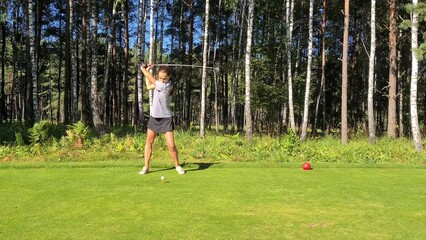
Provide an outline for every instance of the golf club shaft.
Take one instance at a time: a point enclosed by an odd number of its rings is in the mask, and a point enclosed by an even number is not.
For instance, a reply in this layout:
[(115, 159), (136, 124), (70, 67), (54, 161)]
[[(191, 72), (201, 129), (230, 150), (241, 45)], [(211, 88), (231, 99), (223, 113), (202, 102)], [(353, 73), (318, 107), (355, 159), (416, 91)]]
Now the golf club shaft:
[[(196, 65), (180, 64), (154, 64), (154, 66), (173, 66), (188, 67), (196, 67), (201, 68), (204, 66)], [(205, 68), (212, 69), (213, 69), (213, 67), (207, 67)]]

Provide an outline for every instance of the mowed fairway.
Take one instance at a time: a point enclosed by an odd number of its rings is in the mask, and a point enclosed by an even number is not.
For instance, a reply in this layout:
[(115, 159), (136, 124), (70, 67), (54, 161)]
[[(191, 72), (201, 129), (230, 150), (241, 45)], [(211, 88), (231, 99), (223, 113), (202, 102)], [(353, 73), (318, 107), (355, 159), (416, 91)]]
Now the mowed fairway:
[[(0, 239), (426, 239), (426, 168), (349, 168), (316, 168), (311, 171), (304, 171), (300, 168), (288, 167), (259, 168), (234, 165), (230, 168), (225, 164), (199, 168), (196, 164), (186, 165), (187, 175), (178, 175), (173, 169), (163, 168), (152, 169), (151, 173), (143, 176), (138, 174), (140, 168), (132, 166), (98, 167), (65, 167), (25, 168), (0, 168)], [(160, 176), (165, 176), (165, 184), (161, 183)]]

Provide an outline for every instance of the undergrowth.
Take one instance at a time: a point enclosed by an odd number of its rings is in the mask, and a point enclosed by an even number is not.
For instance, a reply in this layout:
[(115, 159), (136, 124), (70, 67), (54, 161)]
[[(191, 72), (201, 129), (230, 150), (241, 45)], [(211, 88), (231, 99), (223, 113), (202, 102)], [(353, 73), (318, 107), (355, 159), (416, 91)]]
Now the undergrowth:
[[(254, 136), (250, 142), (242, 135), (238, 134), (232, 135), (208, 133), (206, 138), (201, 139), (197, 132), (185, 131), (175, 131), (175, 139), (181, 162), (190, 163), (268, 162), (273, 163), (297, 163), (307, 161), (317, 163), (348, 163), (371, 164), (426, 164), (426, 152), (416, 153), (412, 145), (412, 141), (404, 138), (394, 139), (380, 138), (375, 145), (368, 144), (368, 139), (352, 139), (348, 145), (342, 145), (337, 137), (330, 137), (311, 139), (302, 143), (297, 136), (290, 133), (279, 137), (263, 136)], [(122, 130), (113, 130), (101, 137), (80, 123), (68, 126), (58, 126), (45, 122), (40, 122), (30, 129), (17, 125), (10, 127), (0, 126), (0, 162), (80, 162), (103, 161), (143, 161), (143, 154), (145, 143), (145, 134), (134, 129)], [(166, 164), (171, 163), (163, 135), (159, 135), (154, 143), (153, 154), (153, 162), (160, 164)], [(78, 138), (82, 139), (76, 144)]]

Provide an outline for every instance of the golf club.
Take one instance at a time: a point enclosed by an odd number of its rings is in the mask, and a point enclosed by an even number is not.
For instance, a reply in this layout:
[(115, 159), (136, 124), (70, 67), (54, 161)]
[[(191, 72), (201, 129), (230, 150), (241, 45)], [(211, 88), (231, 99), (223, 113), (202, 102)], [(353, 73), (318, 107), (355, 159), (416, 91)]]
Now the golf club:
[[(153, 64), (154, 68), (156, 66), (161, 66), (178, 67), (188, 67), (197, 68), (201, 68), (204, 66), (198, 65), (181, 64)], [(211, 69), (216, 74), (218, 74), (220, 70), (218, 65), (213, 67), (206, 67), (206, 69)], [(147, 64), (143, 63), (144, 66)]]

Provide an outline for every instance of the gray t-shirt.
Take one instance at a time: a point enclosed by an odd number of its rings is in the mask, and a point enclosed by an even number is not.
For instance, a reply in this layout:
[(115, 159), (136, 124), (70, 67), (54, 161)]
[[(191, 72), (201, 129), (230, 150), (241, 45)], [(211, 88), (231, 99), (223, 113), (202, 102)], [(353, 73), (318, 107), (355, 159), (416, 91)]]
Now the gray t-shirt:
[(171, 81), (164, 83), (158, 80), (155, 83), (155, 88), (153, 92), (153, 102), (152, 104), (150, 113), (152, 117), (157, 118), (165, 118), (172, 117), (173, 113), (170, 109), (170, 105), (172, 97), (170, 94), (171, 90), (173, 89), (173, 85)]

